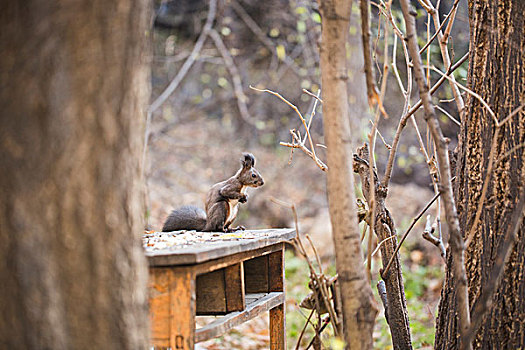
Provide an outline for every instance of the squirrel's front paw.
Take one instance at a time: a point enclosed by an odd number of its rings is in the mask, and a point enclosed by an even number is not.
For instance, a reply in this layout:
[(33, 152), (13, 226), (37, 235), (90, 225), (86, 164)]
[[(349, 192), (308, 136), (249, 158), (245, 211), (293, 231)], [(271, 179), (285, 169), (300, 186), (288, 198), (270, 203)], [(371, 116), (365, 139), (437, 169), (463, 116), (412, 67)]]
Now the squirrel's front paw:
[(239, 202), (242, 203), (246, 203), (248, 198), (247, 195), (245, 195), (239, 199)]

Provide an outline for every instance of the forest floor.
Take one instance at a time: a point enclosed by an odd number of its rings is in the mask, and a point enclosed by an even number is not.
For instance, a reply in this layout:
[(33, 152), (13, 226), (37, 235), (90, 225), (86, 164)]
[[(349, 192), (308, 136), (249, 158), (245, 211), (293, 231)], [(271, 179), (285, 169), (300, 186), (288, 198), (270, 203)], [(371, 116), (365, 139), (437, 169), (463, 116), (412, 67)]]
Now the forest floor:
[[(320, 254), (324, 270), (331, 274), (335, 274), (333, 249), (325, 188), (325, 174), (306, 156), (296, 150), (291, 163), (289, 149), (277, 146), (264, 147), (238, 137), (236, 133), (216, 119), (203, 118), (186, 122), (179, 122), (172, 127), (156, 127), (154, 123), (149, 150), (148, 195), (148, 224), (150, 229), (159, 230), (170, 210), (181, 205), (191, 204), (203, 207), (204, 197), (211, 185), (232, 176), (239, 167), (239, 160), (243, 151), (250, 151), (257, 157), (255, 166), (265, 179), (265, 186), (250, 190), (248, 202), (241, 207), (236, 223), (252, 229), (270, 227), (293, 227), (292, 211), (272, 203), (273, 198), (295, 204), (298, 210), (300, 232), (311, 236)], [(414, 348), (432, 348), (434, 337), (434, 325), (443, 277), (444, 265), (437, 249), (421, 238), (424, 227), (424, 217), (416, 226), (400, 251), (408, 310)], [(296, 255), (291, 247), (286, 254), (286, 308), (287, 347), (293, 349), (306, 320), (308, 310), (301, 310), (298, 305), (308, 293), (308, 268), (305, 260)], [(268, 314), (241, 325), (223, 336), (198, 344), (198, 349), (269, 349)], [(391, 184), (387, 205), (395, 220), (398, 235), (402, 234), (414, 217), (432, 197), (432, 191), (410, 183), (402, 185)], [(378, 315), (374, 336), (376, 349), (387, 349), (392, 347), (388, 326), (382, 312)], [(331, 330), (328, 326), (323, 335), (323, 343), (326, 348), (338, 348), (340, 344), (331, 337)], [(379, 252), (373, 258), (373, 277), (377, 279), (381, 261)], [(312, 327), (308, 327), (300, 348), (305, 348), (315, 333)], [(358, 180), (355, 193), (362, 198)], [(383, 309), (376, 294), (378, 309)], [(373, 280), (372, 289), (377, 293), (375, 286), (377, 281)], [(324, 157), (323, 150), (319, 149), (320, 156)]]

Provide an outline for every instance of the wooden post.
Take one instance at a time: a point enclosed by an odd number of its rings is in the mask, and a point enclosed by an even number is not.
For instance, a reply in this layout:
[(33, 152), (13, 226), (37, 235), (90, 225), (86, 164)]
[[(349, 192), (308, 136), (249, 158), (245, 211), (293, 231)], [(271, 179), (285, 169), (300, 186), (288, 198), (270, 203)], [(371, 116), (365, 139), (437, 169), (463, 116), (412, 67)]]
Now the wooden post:
[(170, 347), (175, 350), (194, 350), (195, 318), (196, 305), (195, 294), (195, 277), (194, 272), (190, 269), (150, 268), (151, 275), (150, 288), (150, 309), (153, 345), (160, 347)]
[[(270, 350), (282, 350), (286, 349), (286, 339), (285, 316), (285, 303), (284, 303), (270, 310)], [(268, 276), (270, 292), (284, 292), (284, 243), (282, 243), (282, 249), (269, 255), (268, 260)]]

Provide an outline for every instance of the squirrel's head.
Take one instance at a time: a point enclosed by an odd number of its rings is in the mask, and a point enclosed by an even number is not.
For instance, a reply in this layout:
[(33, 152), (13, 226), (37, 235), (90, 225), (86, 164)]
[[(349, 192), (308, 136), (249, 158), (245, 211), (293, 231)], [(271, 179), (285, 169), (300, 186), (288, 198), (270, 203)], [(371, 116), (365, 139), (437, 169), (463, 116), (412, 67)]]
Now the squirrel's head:
[(253, 155), (249, 153), (243, 153), (241, 160), (242, 167), (239, 174), (239, 179), (243, 185), (253, 187), (258, 187), (263, 185), (264, 181), (262, 177), (259, 173), (254, 167), (255, 163), (255, 159)]

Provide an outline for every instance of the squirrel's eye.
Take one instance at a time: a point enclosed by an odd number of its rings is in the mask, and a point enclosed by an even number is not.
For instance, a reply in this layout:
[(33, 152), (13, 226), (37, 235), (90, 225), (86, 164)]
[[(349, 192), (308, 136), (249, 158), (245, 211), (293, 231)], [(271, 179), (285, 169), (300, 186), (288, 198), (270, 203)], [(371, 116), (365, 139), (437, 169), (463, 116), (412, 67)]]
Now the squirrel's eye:
[(255, 178), (256, 176), (256, 174), (252, 174), (252, 178)]

